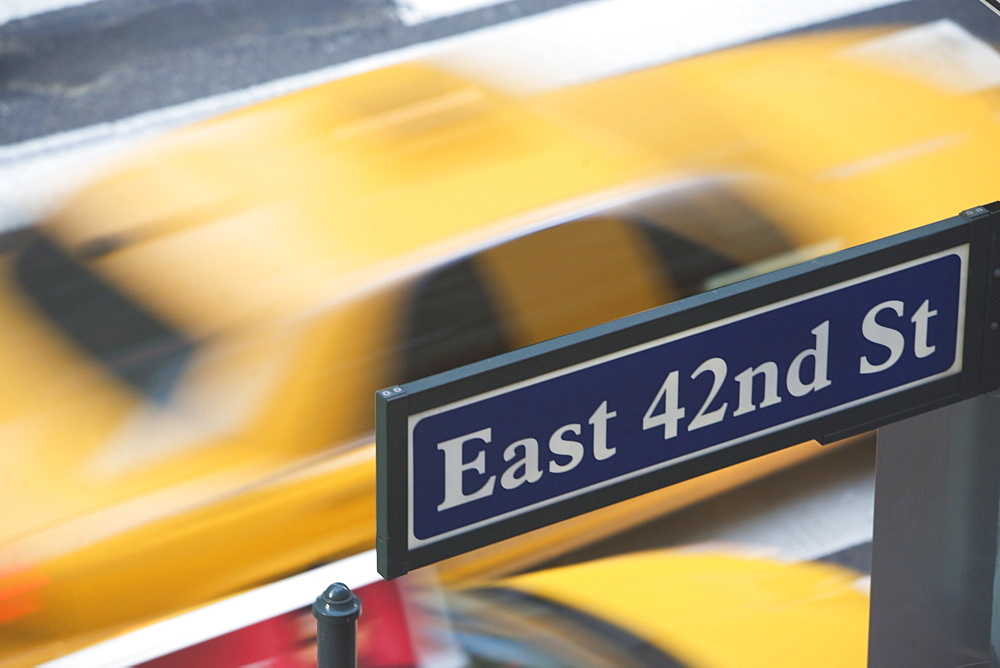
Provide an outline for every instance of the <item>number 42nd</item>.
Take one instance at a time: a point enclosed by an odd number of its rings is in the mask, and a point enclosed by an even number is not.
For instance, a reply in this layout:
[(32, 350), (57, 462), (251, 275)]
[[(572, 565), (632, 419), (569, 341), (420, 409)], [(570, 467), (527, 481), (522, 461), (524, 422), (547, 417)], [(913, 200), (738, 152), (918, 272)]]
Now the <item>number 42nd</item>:
[[(827, 363), (829, 347), (829, 320), (810, 331), (815, 336), (815, 345), (800, 352), (792, 361), (785, 375), (785, 386), (788, 394), (798, 398), (831, 385), (827, 372)], [(737, 407), (731, 415), (740, 416), (783, 401), (779, 391), (779, 369), (774, 361), (766, 361), (757, 366), (745, 369), (734, 377), (739, 386)], [(642, 427), (646, 430), (662, 427), (664, 440), (677, 437), (680, 422), (686, 415), (686, 409), (680, 405), (679, 392), (680, 378), (677, 370), (668, 374), (645, 413)], [(691, 431), (721, 422), (726, 416), (729, 406), (727, 401), (712, 409), (713, 403), (728, 375), (728, 365), (722, 358), (714, 357), (703, 362), (689, 377), (693, 380), (706, 373), (713, 375), (712, 387), (697, 413), (687, 426), (687, 430)], [(807, 381), (802, 378), (803, 364), (811, 357), (813, 377)], [(758, 404), (754, 400), (754, 385), (757, 378), (763, 381), (762, 397)]]

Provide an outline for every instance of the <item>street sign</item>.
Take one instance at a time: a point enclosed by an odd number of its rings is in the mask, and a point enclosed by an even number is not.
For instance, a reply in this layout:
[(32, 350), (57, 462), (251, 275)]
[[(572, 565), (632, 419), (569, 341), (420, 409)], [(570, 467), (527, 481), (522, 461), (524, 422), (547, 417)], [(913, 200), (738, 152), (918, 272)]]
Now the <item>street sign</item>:
[(381, 391), (377, 394), (378, 527), (379, 571), (387, 577), (560, 520), (810, 439), (833, 440), (996, 388), (996, 299), (990, 258), (994, 217), (1000, 220), (1000, 206), (989, 205), (942, 222), (805, 263), (419, 381)]

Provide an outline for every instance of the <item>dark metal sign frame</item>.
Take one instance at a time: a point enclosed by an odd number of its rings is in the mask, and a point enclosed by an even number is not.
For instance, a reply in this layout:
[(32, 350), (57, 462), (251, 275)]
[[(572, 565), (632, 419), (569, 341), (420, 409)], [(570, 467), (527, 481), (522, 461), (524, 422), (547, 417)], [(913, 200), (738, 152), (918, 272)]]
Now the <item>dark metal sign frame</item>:
[[(444, 373), (376, 393), (378, 568), (383, 577), (394, 578), (416, 568), (700, 475), (812, 439), (827, 443), (995, 389), (1000, 385), (1000, 239), (1000, 202), (967, 210), (959, 216), (839, 252)], [(592, 360), (753, 311), (964, 245), (968, 244), (960, 372), (801, 422), (578, 495), (455, 532), (413, 548), (410, 542), (409, 417), (582, 364)]]

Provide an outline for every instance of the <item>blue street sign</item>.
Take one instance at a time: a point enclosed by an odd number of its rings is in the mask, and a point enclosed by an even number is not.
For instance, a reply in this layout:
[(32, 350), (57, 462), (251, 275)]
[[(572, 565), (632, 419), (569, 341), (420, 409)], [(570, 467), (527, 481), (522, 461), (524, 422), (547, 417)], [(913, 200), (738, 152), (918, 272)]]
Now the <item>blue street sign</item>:
[(528, 508), (577, 495), (650, 470), (662, 468), (822, 414), (961, 371), (961, 332), (967, 249), (963, 246), (913, 264), (898, 266), (735, 317), (725, 319), (411, 416), (409, 422), (411, 546), (415, 547), (469, 527), (484, 525)]
[(989, 235), (974, 233), (991, 215), (975, 210), (964, 216), (813, 262), (458, 370), (379, 393), (380, 564), (387, 578), (474, 547), (804, 440), (858, 431), (918, 409), (980, 391), (987, 286), (982, 284)]

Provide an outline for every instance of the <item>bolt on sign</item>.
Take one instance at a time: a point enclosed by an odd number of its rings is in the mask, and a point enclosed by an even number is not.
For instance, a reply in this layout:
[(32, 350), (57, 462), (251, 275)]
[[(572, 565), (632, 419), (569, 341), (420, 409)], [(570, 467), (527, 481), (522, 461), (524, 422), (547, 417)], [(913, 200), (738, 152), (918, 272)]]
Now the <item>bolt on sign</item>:
[(536, 345), (376, 393), (379, 573), (388, 578), (472, 549), (810, 439), (829, 442), (991, 390), (999, 386), (998, 357), (1000, 306), (1000, 203), (970, 209), (953, 218), (827, 256)]

